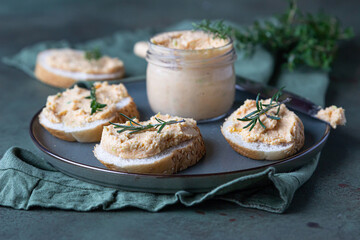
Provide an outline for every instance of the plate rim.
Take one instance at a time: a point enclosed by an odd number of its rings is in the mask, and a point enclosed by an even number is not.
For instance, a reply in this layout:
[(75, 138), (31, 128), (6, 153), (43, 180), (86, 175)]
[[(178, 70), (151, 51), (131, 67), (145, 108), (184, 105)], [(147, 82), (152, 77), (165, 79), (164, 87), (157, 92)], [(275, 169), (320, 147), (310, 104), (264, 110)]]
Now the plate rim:
[(322, 144), (326, 141), (330, 133), (330, 127), (327, 123), (324, 134), (319, 141), (318, 141), (309, 148), (295, 154), (279, 161), (275, 161), (265, 160), (263, 161), (269, 161), (269, 164), (251, 168), (232, 171), (212, 173), (198, 174), (180, 174), (182, 175), (172, 174), (169, 175), (161, 174), (130, 173), (128, 172), (116, 171), (112, 170), (88, 165), (81, 163), (76, 162), (70, 159), (63, 157), (52, 152), (44, 146), (41, 143), (34, 135), (33, 130), (35, 121), (38, 120), (38, 116), (44, 107), (38, 110), (32, 118), (29, 127), (29, 133), (32, 140), (36, 147), (40, 149), (44, 153), (49, 156), (64, 163), (88, 169), (102, 172), (107, 173), (123, 175), (131, 176), (136, 177), (145, 177), (168, 178), (189, 178), (206, 177), (227, 175), (236, 174), (243, 172), (254, 171), (265, 168), (272, 167), (292, 161), (306, 154), (309, 154), (314, 151)]

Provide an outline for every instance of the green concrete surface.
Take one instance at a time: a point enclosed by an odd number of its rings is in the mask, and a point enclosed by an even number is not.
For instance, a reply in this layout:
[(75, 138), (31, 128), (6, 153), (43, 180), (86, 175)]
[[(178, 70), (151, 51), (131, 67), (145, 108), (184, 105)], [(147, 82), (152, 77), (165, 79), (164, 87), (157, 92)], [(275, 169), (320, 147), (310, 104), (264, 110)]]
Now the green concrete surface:
[[(34, 209), (30, 211), (23, 211), (0, 207), (0, 239), (173, 239), (358, 239), (360, 235), (360, 89), (360, 39), (358, 35), (351, 42), (341, 44), (339, 55), (331, 74), (332, 79), (327, 95), (326, 103), (345, 107), (348, 120), (347, 126), (331, 132), (330, 138), (323, 150), (319, 165), (311, 179), (297, 191), (292, 204), (285, 214), (278, 215), (256, 210), (245, 209), (231, 204), (218, 201), (210, 201), (189, 209), (180, 205), (167, 208), (157, 214), (133, 209), (109, 212), (98, 211), (85, 213), (47, 209)], [(0, 2), (0, 57), (14, 54), (24, 47), (40, 41), (65, 39), (75, 43), (110, 34), (118, 30), (132, 30), (154, 26), (164, 27), (184, 19), (224, 18), (243, 24), (249, 23), (257, 17), (267, 17), (272, 13), (282, 11), (286, 6), (285, 1), (245, 0), (237, 1), (90, 1), (32, 1), (18, 0)], [(0, 64), (0, 155), (13, 145), (35, 150), (28, 134), (29, 122), (35, 112), (45, 103), (47, 95), (58, 91), (37, 81), (16, 69)], [(360, 29), (360, 1), (306, 0), (299, 5), (304, 9), (314, 11), (321, 9), (340, 18), (345, 25), (353, 25), (357, 34)]]

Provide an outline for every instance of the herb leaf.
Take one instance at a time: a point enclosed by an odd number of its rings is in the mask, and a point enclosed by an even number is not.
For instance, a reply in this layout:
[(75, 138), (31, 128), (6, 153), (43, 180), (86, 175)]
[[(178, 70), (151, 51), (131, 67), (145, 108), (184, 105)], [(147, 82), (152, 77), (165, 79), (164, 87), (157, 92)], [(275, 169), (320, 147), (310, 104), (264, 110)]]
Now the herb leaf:
[(153, 128), (158, 129), (157, 133), (160, 133), (166, 125), (168, 125), (185, 122), (185, 120), (175, 121), (176, 120), (165, 121), (156, 117), (155, 118), (158, 123), (154, 124), (151, 124), (143, 125), (135, 121), (131, 118), (121, 113), (119, 114), (126, 118), (130, 122), (130, 126), (121, 124), (114, 123), (110, 122), (110, 124), (114, 125), (114, 128), (119, 128), (121, 129), (116, 132), (121, 133), (125, 131), (131, 131), (128, 133), (132, 134)]
[(199, 24), (193, 24), (194, 28), (202, 30), (206, 32), (212, 33), (217, 37), (224, 39), (231, 36), (235, 41), (235, 46), (247, 55), (251, 55), (254, 51), (257, 45), (262, 45), (280, 58), (280, 62), (286, 65), (290, 71), (299, 65), (306, 65), (311, 67), (329, 70), (335, 58), (338, 47), (338, 40), (348, 39), (354, 36), (352, 28), (343, 29), (338, 19), (321, 13), (313, 15), (309, 13), (305, 14), (298, 9), (296, 0), (289, 0), (289, 7), (287, 11), (279, 16), (275, 16), (274, 20), (261, 22), (256, 21), (250, 26), (241, 30), (233, 28), (225, 24), (221, 21), (211, 23), (210, 21), (204, 20)]
[(261, 126), (265, 129), (266, 129), (266, 127), (262, 122), (260, 119), (260, 117), (258, 120)]
[(95, 60), (99, 60), (102, 56), (102, 54), (99, 48), (93, 48), (95, 49), (85, 51), (85, 56), (84, 54), (85, 59), (89, 60), (87, 61)]
[[(256, 108), (258, 109), (246, 115), (245, 117), (241, 118), (237, 118), (237, 120), (242, 121), (250, 121), (250, 123), (244, 126), (243, 129), (249, 128), (249, 132), (253, 129), (257, 122), (265, 129), (266, 129), (266, 127), (260, 119), (260, 116), (264, 114), (269, 118), (274, 120), (278, 120), (282, 119), (277, 115), (279, 115), (280, 109), (281, 104), (284, 104), (292, 100), (290, 98), (286, 98), (286, 99), (280, 102), (279, 101), (280, 96), (281, 97), (283, 88), (285, 87), (282, 87), (273, 95), (271, 99), (269, 104), (261, 104), (263, 103), (259, 101), (260, 94), (257, 95), (256, 102)], [(275, 115), (276, 116), (268, 115), (267, 113), (270, 109), (274, 108), (277, 107), (277, 111)]]
[(228, 26), (223, 23), (223, 20), (218, 21), (213, 24), (208, 20), (204, 20), (199, 24), (194, 23), (192, 24), (195, 30), (202, 30), (208, 32), (213, 33), (215, 38), (226, 39), (230, 37), (233, 30), (232, 27)]
[(96, 94), (96, 89), (93, 83), (90, 92), (90, 96), (84, 97), (87, 99), (91, 99), (91, 105), (90, 103), (91, 111), (91, 115), (92, 115), (98, 111), (102, 111), (102, 107), (103, 108), (107, 106), (106, 104), (102, 104), (98, 102), (97, 103)]

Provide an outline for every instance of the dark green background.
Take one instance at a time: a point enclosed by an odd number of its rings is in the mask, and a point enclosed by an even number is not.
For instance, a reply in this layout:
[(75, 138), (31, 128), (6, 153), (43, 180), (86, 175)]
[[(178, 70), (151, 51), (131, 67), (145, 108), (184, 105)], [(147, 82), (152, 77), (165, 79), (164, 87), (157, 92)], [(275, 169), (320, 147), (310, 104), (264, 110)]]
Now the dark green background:
[[(358, 239), (360, 235), (360, 94), (359, 86), (360, 72), (360, 1), (309, 0), (300, 2), (301, 9), (314, 12), (321, 9), (340, 18), (345, 26), (353, 26), (357, 35), (352, 41), (341, 44), (339, 56), (331, 74), (331, 82), (326, 99), (327, 106), (333, 104), (345, 107), (348, 120), (347, 126), (333, 131), (323, 151), (318, 168), (311, 179), (296, 193), (292, 205), (285, 214), (279, 215), (237, 207), (231, 204), (218, 201), (210, 201), (195, 207), (189, 208), (178, 206), (168, 208), (159, 213), (150, 213), (133, 209), (111, 212), (91, 212), (87, 213), (42, 209), (23, 211), (0, 207), (0, 239), (70, 239), (136, 238), (143, 239), (150, 238), (197, 239)], [(0, 56), (7, 56), (17, 53), (21, 48), (41, 41), (68, 39), (72, 44), (107, 35), (119, 30), (134, 30), (138, 28), (165, 27), (184, 19), (220, 18), (229, 20), (242, 24), (248, 24), (257, 18), (265, 18), (282, 11), (288, 6), (284, 0), (200, 1), (159, 1), (69, 1), (49, 0), (35, 1), (18, 0), (14, 1), (1, 1), (0, 6)], [(55, 93), (56, 89), (43, 85), (16, 69), (0, 64), (0, 156), (11, 146), (15, 145), (32, 150), (34, 147), (28, 135), (28, 125), (33, 114), (45, 103), (47, 95)]]

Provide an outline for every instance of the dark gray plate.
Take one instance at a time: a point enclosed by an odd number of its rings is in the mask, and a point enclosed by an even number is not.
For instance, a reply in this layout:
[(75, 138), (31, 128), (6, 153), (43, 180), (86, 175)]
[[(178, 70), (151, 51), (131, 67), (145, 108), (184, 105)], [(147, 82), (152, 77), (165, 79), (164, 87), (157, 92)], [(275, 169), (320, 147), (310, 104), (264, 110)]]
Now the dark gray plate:
[[(320, 151), (325, 143), (330, 131), (329, 125), (305, 114), (315, 110), (317, 106), (299, 97), (286, 93), (294, 99), (288, 106), (296, 112), (303, 122), (305, 129), (305, 144), (299, 153), (289, 158), (278, 161), (260, 161), (247, 158), (235, 152), (229, 145), (221, 134), (220, 129), (224, 119), (208, 123), (198, 124), (206, 145), (206, 156), (196, 165), (174, 175), (162, 175), (134, 174), (114, 171), (106, 169), (94, 156), (92, 152), (95, 143), (85, 143), (67, 142), (56, 138), (51, 135), (39, 124), (38, 117), (39, 111), (34, 117), (30, 126), (30, 134), (41, 155), (56, 168), (66, 174), (86, 181), (105, 186), (128, 190), (137, 191), (163, 193), (173, 193), (183, 189), (192, 192), (203, 192), (208, 191), (219, 185), (236, 178), (261, 171), (272, 165), (279, 172), (289, 171), (304, 164)], [(140, 112), (141, 120), (145, 120), (153, 115), (147, 101), (145, 80), (132, 82), (125, 84), (130, 94), (134, 99)], [(245, 99), (257, 97), (253, 92), (261, 92), (266, 98), (276, 90), (243, 80), (238, 83), (235, 103), (231, 112), (240, 106)]]

